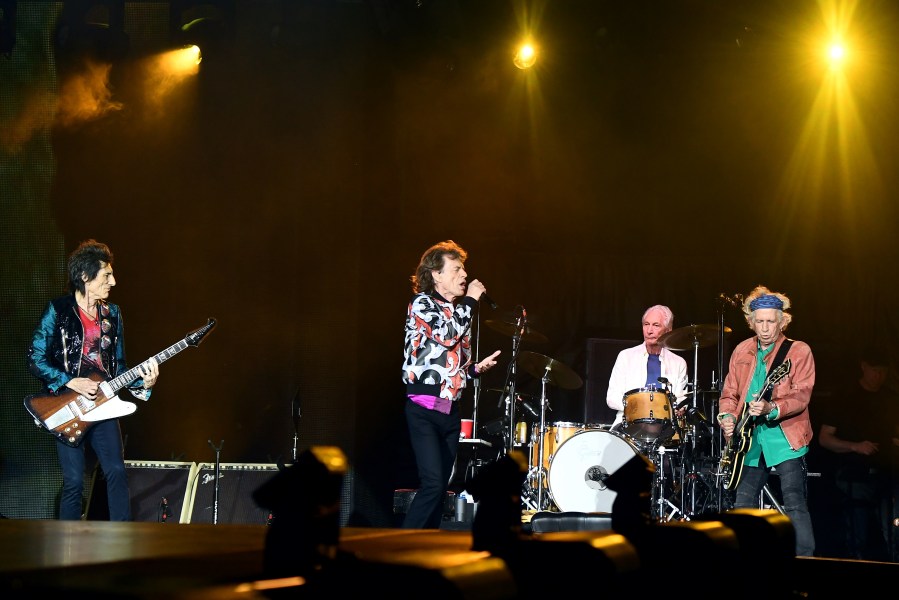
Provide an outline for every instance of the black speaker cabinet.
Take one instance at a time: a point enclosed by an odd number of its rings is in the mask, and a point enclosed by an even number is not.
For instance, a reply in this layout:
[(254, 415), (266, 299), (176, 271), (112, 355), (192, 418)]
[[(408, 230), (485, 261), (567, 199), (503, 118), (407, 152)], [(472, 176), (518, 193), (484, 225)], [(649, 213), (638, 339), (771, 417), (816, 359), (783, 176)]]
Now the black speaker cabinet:
[(177, 523), (187, 523), (189, 515), (185, 509), (189, 504), (189, 490), (196, 474), (197, 466), (195, 462), (157, 462), (126, 460), (131, 498), (132, 516), (134, 521), (163, 521)]
[(620, 351), (639, 344), (639, 340), (628, 340), (589, 338), (587, 342), (587, 358), (584, 412), (584, 423), (591, 425), (611, 424), (614, 420), (616, 413), (606, 404), (606, 396), (611, 372)]
[[(184, 523), (189, 522), (189, 513), (185, 508), (189, 506), (189, 495), (197, 470), (197, 464), (193, 462), (125, 460), (125, 464), (128, 477), (133, 521)], [(90, 520), (105, 520), (109, 518), (105, 480), (98, 467), (95, 472), (92, 481), (86, 518)]]
[(253, 491), (278, 473), (278, 465), (270, 464), (242, 463), (223, 463), (219, 464), (218, 491), (218, 503), (215, 502), (216, 472), (215, 463), (199, 463), (193, 487), (193, 500), (190, 509), (190, 523), (249, 524), (265, 525), (270, 520), (268, 511), (258, 506), (252, 498)]

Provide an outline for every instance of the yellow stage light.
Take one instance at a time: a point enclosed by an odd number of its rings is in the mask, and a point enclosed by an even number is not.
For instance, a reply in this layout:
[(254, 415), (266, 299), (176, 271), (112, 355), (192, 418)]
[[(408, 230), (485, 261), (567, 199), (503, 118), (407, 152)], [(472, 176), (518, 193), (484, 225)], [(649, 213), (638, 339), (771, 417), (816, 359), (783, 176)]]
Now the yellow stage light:
[(834, 42), (827, 47), (826, 53), (826, 57), (829, 63), (832, 68), (837, 68), (846, 62), (848, 56), (848, 52), (846, 48), (842, 43)]
[(520, 69), (527, 69), (531, 67), (535, 64), (537, 56), (536, 49), (529, 43), (525, 43), (517, 51), (513, 60), (516, 67)]

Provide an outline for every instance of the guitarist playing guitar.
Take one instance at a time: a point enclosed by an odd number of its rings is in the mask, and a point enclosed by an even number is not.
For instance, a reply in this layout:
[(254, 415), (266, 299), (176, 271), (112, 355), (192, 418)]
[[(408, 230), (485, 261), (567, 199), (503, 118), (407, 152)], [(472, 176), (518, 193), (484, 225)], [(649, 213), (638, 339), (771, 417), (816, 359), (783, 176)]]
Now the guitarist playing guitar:
[(796, 535), (796, 556), (814, 556), (815, 542), (807, 500), (807, 475), (806, 456), (812, 436), (808, 407), (815, 381), (815, 365), (810, 347), (805, 342), (787, 339), (783, 333), (791, 321), (789, 297), (759, 285), (745, 298), (742, 308), (747, 323), (755, 335), (737, 345), (732, 352), (720, 399), (718, 420), (726, 439), (726, 448), (720, 465), (726, 487), (735, 489), (733, 508), (759, 508), (761, 494), (773, 467), (779, 477), (784, 511), (790, 519)]
[[(67, 265), (68, 285), (71, 293), (48, 303), (33, 334), (27, 356), (29, 369), (43, 384), (49, 393), (58, 394), (69, 392), (86, 401), (94, 400), (104, 393), (101, 388), (104, 379), (121, 375), (129, 369), (126, 365), (122, 315), (118, 306), (107, 301), (110, 291), (116, 282), (113, 272), (113, 254), (107, 246), (94, 240), (88, 240), (81, 243), (69, 256)], [(82, 442), (88, 440), (96, 454), (106, 480), (110, 521), (129, 521), (132, 517), (120, 426), (117, 417), (93, 423), (88, 432), (73, 431), (64, 439), (57, 437), (56, 445), (63, 481), (59, 512), (59, 520), (77, 520), (82, 517), (85, 467), (85, 446)], [(139, 376), (126, 389), (136, 398), (148, 400), (159, 375), (158, 360), (151, 358), (139, 366)]]

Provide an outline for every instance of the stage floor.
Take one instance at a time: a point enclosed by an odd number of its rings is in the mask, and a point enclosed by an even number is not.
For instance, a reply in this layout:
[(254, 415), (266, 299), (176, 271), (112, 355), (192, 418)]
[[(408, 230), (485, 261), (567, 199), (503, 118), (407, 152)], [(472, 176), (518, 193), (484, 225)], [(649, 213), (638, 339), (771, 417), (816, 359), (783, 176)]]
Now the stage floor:
[[(85, 521), (25, 520), (0, 519), (0, 598), (31, 597), (41, 592), (64, 592), (67, 598), (84, 596), (125, 598), (194, 597), (253, 597), (258, 582), (272, 580), (265, 572), (264, 555), (268, 526)], [(489, 553), (471, 551), (472, 540), (470, 531), (345, 528), (340, 530), (339, 551), (353, 557), (356, 564), (405, 566), (424, 571), (439, 572), (491, 560)], [(296, 580), (281, 583), (288, 589), (298, 589)], [(346, 580), (341, 585), (354, 583)]]
[[(675, 583), (658, 580), (670, 576), (690, 585), (690, 598), (720, 597), (720, 587), (702, 584), (711, 573), (740, 558), (760, 541), (767, 543), (770, 533), (759, 527), (757, 540), (738, 535), (719, 522), (667, 524), (653, 527), (652, 543), (644, 548), (612, 530), (520, 534), (512, 552), (502, 558), (483, 550), (474, 550), (471, 530), (340, 529), (338, 555), (352, 560), (335, 561), (328, 578), (274, 577), (265, 571), (266, 542), (272, 526), (83, 521), (27, 520), (0, 520), (0, 598), (30, 598), (42, 593), (64, 593), (66, 598), (177, 598), (190, 599), (211, 598), (334, 597), (343, 593), (379, 594), (428, 589), (428, 600), (444, 598), (528, 598), (600, 588), (624, 593), (648, 578), (666, 589)], [(779, 572), (790, 577), (782, 582), (783, 598), (797, 591), (805, 598), (827, 598), (846, 579), (892, 586), (899, 576), (899, 564), (829, 559), (788, 557)], [(769, 523), (760, 517), (758, 525)]]

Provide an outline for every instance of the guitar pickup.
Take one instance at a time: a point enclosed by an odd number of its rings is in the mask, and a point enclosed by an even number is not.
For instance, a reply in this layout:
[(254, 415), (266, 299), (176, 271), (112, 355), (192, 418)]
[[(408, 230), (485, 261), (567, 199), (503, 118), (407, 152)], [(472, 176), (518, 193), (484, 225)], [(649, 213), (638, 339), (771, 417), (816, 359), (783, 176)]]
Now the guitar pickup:
[(48, 429), (53, 430), (71, 420), (77, 418), (79, 414), (72, 407), (71, 402), (58, 410), (52, 415), (45, 420), (45, 425)]

